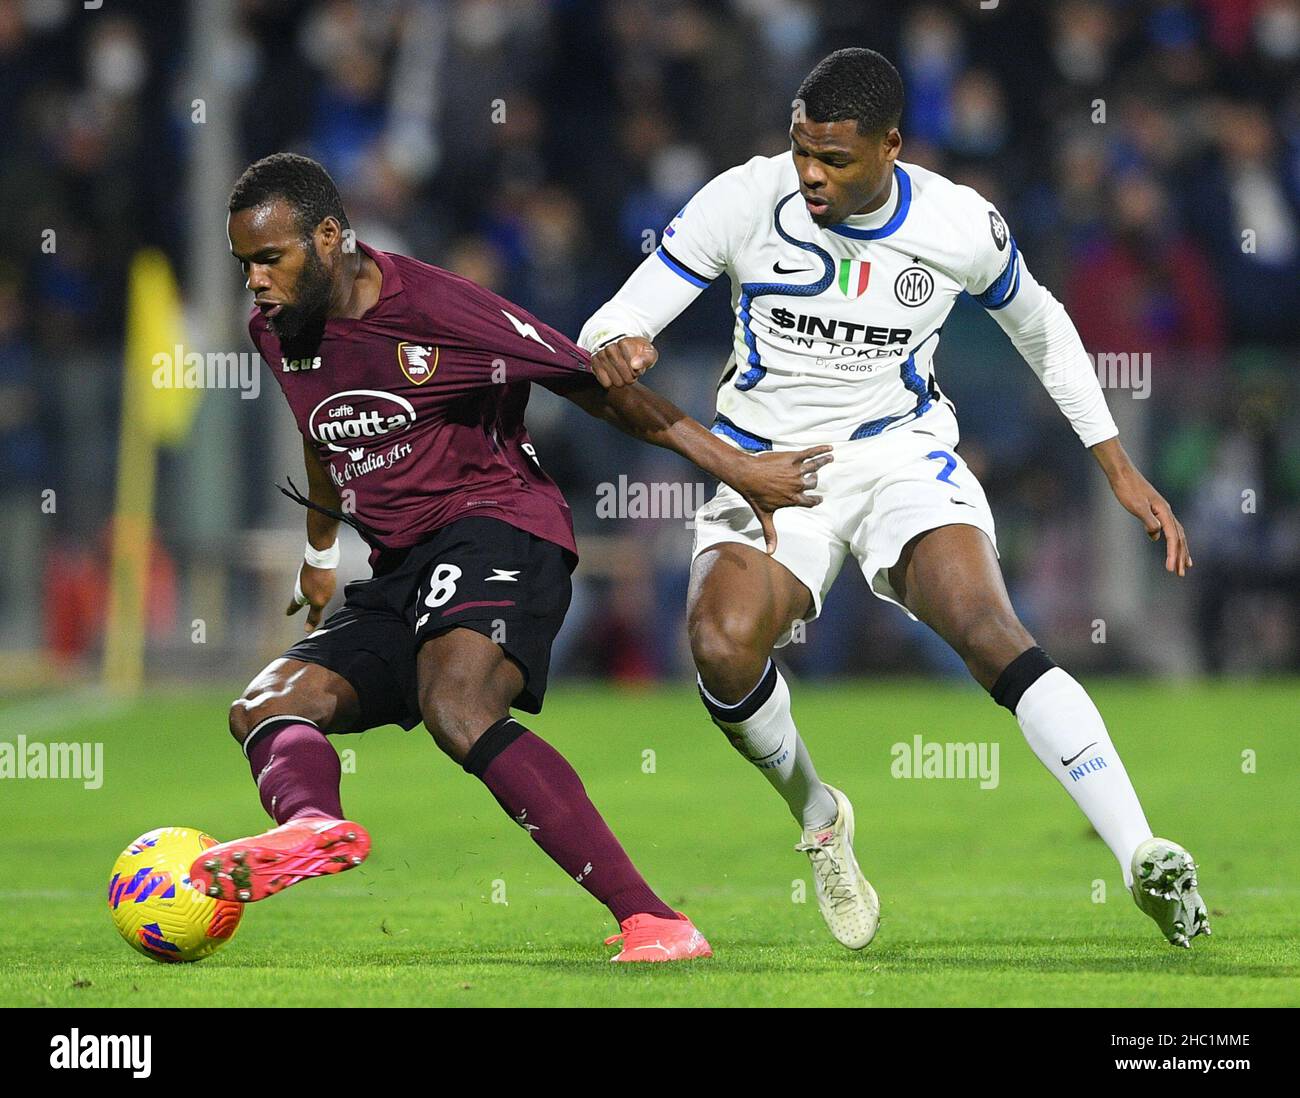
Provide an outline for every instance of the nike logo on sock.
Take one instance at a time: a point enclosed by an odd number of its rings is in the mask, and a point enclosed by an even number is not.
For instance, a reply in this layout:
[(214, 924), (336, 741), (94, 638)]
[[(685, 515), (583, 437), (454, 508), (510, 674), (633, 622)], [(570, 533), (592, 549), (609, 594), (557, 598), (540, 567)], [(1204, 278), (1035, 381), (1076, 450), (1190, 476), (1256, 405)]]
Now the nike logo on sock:
[(1063, 766), (1067, 766), (1075, 761), (1084, 753), (1096, 745), (1096, 741), (1086, 746), (1068, 760), (1063, 758), (1061, 759), (1061, 763)]

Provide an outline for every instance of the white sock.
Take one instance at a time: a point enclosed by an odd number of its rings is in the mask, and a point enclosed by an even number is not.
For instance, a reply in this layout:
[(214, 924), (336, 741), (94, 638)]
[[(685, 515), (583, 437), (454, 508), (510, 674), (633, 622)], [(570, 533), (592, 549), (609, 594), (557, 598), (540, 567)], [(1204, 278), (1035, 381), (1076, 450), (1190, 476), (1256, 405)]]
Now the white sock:
[(1126, 887), (1132, 884), (1131, 856), (1140, 843), (1153, 836), (1133, 787), (1098, 710), (1082, 686), (1062, 668), (1052, 666), (1025, 690), (1014, 713), (1033, 752), (1070, 794), (1121, 865)]
[[(712, 697), (700, 681), (699, 689), (710, 714), (737, 750), (759, 769), (785, 800), (793, 816), (804, 830), (816, 830), (834, 822), (838, 814), (838, 805), (817, 775), (809, 754), (793, 722), (788, 686), (770, 659), (757, 686), (740, 702), (730, 706)], [(755, 708), (754, 703), (766, 693), (767, 697)]]

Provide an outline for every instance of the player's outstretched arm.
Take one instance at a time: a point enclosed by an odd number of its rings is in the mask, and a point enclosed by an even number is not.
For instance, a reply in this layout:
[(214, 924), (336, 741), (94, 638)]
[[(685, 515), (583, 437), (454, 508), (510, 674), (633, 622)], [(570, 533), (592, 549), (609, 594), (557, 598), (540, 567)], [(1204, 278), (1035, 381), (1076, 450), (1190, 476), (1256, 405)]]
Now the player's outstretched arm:
[[(319, 625), (324, 609), (333, 597), (336, 587), (338, 520), (320, 512), (308, 509), (307, 514), (307, 530), (308, 550), (321, 566), (313, 566), (305, 556), (300, 568), (294, 592), (286, 611), (287, 616), (295, 614), (305, 605), (309, 607), (303, 631), (310, 633)], [(304, 458), (308, 482), (308, 497), (313, 503), (340, 511), (342, 501), (329, 475), (310, 442), (303, 438)]]
[(1061, 303), (1031, 274), (1000, 215), (976, 197), (977, 217), (972, 239), (976, 241), (967, 288), (1002, 327), (1068, 420), (1082, 443), (1089, 448), (1107, 476), (1118, 501), (1142, 522), (1151, 540), (1166, 539), (1166, 570), (1183, 576), (1192, 563), (1185, 533), (1167, 502), (1133, 464), (1119, 440), (1117, 428), (1107, 406), (1102, 388), (1076, 329)]
[(1116, 435), (1089, 448), (1107, 476), (1116, 497), (1123, 506), (1143, 523), (1149, 538), (1155, 542), (1163, 535), (1166, 541), (1166, 570), (1184, 576), (1193, 563), (1184, 529), (1168, 503), (1134, 465)]
[(833, 460), (829, 444), (794, 452), (747, 453), (728, 445), (666, 399), (637, 382), (605, 390), (590, 384), (559, 391), (592, 415), (641, 440), (674, 451), (737, 491), (751, 505), (763, 528), (768, 554), (775, 551), (777, 539), (772, 513), (782, 506), (812, 507), (819, 503), (821, 498), (808, 493), (817, 485), (817, 470)]
[(1166, 570), (1183, 577), (1192, 563), (1185, 533), (1167, 501), (1138, 470), (1124, 450), (1099, 383), (1077, 333), (1063, 307), (1045, 290), (1033, 283), (1027, 271), (1022, 271), (1024, 281), (1032, 284), (1032, 293), (1025, 292), (1004, 312), (994, 314), (1005, 329), (1106, 474), (1111, 487), (1119, 502), (1142, 522), (1151, 540), (1166, 539)]

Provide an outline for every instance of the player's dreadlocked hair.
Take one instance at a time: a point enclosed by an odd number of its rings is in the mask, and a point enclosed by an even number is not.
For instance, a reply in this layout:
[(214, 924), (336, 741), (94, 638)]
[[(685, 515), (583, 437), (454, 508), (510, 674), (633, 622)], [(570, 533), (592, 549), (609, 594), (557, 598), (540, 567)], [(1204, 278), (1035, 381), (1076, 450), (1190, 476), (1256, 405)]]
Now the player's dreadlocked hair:
[(858, 134), (864, 136), (882, 135), (899, 124), (903, 103), (903, 86), (898, 72), (888, 60), (876, 51), (864, 48), (845, 48), (828, 55), (805, 78), (796, 95), (804, 105), (806, 119), (815, 122), (856, 121)]
[(228, 202), (228, 209), (231, 213), (261, 205), (277, 198), (285, 199), (293, 209), (300, 232), (307, 237), (326, 216), (334, 216), (345, 230), (350, 227), (339, 193), (333, 181), (321, 164), (307, 157), (289, 153), (276, 153), (259, 160), (250, 165), (235, 183)]

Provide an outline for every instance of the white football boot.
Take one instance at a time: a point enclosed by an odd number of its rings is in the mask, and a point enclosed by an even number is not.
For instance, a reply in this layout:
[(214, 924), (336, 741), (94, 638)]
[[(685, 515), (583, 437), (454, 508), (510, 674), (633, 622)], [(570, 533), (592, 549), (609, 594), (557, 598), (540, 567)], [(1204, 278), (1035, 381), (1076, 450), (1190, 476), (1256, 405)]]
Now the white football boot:
[(1132, 856), (1133, 883), (1131, 890), (1138, 907), (1153, 919), (1171, 944), (1185, 948), (1191, 948), (1190, 939), (1202, 934), (1211, 935), (1206, 905), (1199, 894), (1195, 864), (1190, 853), (1177, 844), (1162, 838), (1154, 837), (1141, 843)]
[(826, 784), (838, 807), (837, 819), (826, 828), (803, 832), (802, 840), (794, 849), (808, 854), (812, 867), (816, 894), (821, 913), (833, 937), (847, 948), (857, 950), (866, 947), (874, 938), (879, 922), (879, 899), (859, 867), (852, 846), (854, 831), (854, 817), (851, 803), (841, 791)]

